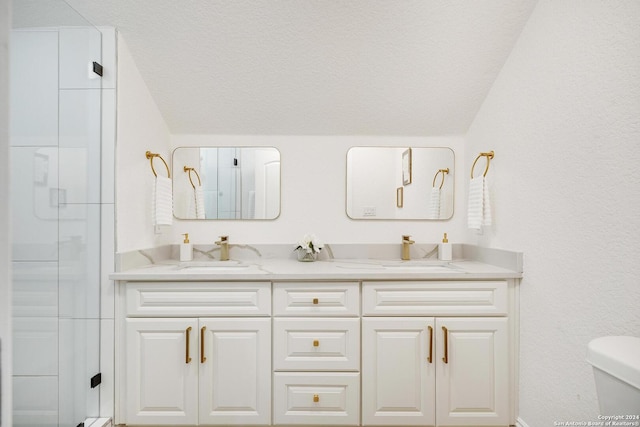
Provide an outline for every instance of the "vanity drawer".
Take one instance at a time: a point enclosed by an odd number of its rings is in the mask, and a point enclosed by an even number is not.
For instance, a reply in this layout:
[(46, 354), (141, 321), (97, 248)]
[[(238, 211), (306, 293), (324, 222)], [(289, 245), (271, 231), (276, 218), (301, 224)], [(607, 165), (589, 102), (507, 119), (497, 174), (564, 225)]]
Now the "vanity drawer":
[(273, 324), (273, 335), (274, 339), (273, 352), (273, 370), (341, 371), (358, 371), (360, 363), (360, 353), (359, 349), (360, 337), (360, 320), (356, 318), (275, 318)]
[(281, 373), (274, 373), (274, 424), (325, 425), (359, 425), (359, 385), (360, 381), (358, 373)]
[(288, 282), (274, 283), (273, 298), (274, 316), (358, 316), (360, 312), (359, 307), (359, 282), (302, 282), (298, 283)]
[(401, 281), (387, 282), (363, 282), (363, 316), (410, 315), (445, 316), (449, 315), (466, 316), (506, 316), (508, 311), (507, 296), (507, 282), (502, 280), (493, 281), (452, 281), (406, 282)]
[(270, 316), (271, 310), (271, 289), (270, 282), (136, 282), (126, 284), (126, 315), (130, 317), (186, 317), (209, 316)]

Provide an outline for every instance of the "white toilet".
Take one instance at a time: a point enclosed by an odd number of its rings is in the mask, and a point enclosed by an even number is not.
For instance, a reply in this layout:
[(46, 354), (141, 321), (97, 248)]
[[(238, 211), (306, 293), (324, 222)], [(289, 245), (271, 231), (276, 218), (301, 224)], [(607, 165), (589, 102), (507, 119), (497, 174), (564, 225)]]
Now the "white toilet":
[(600, 411), (600, 415), (640, 415), (640, 338), (628, 336), (608, 336), (593, 339), (588, 346), (587, 360), (593, 367)]

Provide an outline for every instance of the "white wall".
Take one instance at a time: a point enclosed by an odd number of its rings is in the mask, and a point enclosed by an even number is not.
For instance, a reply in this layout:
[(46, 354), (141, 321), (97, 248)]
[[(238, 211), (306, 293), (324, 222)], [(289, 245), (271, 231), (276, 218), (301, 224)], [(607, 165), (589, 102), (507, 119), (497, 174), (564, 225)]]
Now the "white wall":
[[(160, 154), (170, 165), (169, 131), (138, 69), (122, 36), (118, 34), (117, 135), (116, 160), (117, 169), (116, 180), (116, 196), (117, 252), (161, 246), (172, 242), (169, 233), (156, 234), (151, 221), (151, 197), (154, 177), (149, 162), (145, 157), (146, 150)], [(159, 159), (154, 159), (154, 165), (157, 172), (166, 176), (165, 167)]]
[(625, 334), (640, 336), (640, 291), (637, 268), (640, 257), (638, 204), (640, 192), (640, 1), (561, 0), (540, 0), (521, 36), (468, 133), (467, 170), (478, 151), (496, 151), (489, 173), (493, 187), (495, 225), (480, 236), (469, 232), (467, 241), (485, 246), (521, 250), (525, 253), (524, 278), (521, 288), (521, 324), (520, 417), (531, 427), (553, 425), (554, 421), (596, 421), (598, 410), (592, 372), (585, 360), (587, 343), (597, 336)]
[[(11, 387), (12, 372), (11, 321), (11, 294), (10, 281), (11, 277), (10, 264), (10, 245), (11, 241), (9, 211), (9, 203), (0, 203), (0, 340), (2, 345), (0, 356), (0, 411), (1, 415), (0, 425), (7, 426), (12, 426), (12, 410)], [(9, 134), (8, 130), (9, 120), (9, 43), (11, 8), (11, 0), (0, 0), (0, 157), (0, 193), (6, 201), (9, 193)]]

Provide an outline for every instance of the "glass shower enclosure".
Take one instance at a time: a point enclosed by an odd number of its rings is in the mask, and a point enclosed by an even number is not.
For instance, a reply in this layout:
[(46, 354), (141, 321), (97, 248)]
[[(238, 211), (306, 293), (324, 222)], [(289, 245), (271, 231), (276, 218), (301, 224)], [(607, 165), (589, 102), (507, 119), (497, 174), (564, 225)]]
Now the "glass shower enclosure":
[(98, 65), (101, 61), (101, 34), (62, 0), (14, 0), (10, 53), (10, 131), (13, 276), (13, 418), (15, 426), (77, 426), (99, 415), (100, 289), (100, 228), (101, 82)]

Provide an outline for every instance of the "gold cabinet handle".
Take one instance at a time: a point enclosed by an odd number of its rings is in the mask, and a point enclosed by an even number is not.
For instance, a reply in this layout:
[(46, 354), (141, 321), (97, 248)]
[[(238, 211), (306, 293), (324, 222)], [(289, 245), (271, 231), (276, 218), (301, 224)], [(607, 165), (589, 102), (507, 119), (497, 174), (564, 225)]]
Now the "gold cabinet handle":
[(433, 327), (429, 325), (428, 327), (429, 333), (429, 342), (428, 363), (432, 363), (433, 359), (432, 360), (433, 348)]
[(447, 328), (443, 326), (442, 328), (443, 332), (444, 342), (444, 356), (442, 359), (445, 364), (448, 363), (448, 332)]
[(312, 301), (314, 305), (315, 305), (319, 304), (319, 299), (317, 298), (313, 298), (313, 301)]
[(318, 340), (314, 340), (313, 342), (313, 346), (316, 347), (320, 346), (319, 345), (319, 341)]
[(201, 327), (200, 336), (200, 362), (203, 363), (206, 361), (205, 352), (205, 334), (206, 326)]
[(185, 362), (186, 364), (190, 363), (192, 359), (190, 356), (190, 333), (192, 329), (190, 325), (186, 330), (186, 349)]
[(313, 402), (317, 402), (315, 403), (319, 402), (319, 395), (315, 394), (313, 396)]

